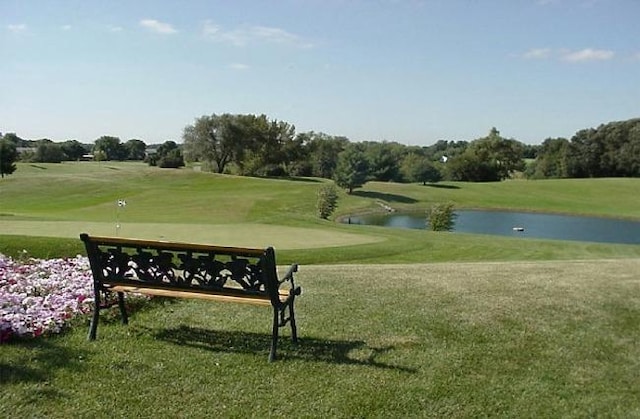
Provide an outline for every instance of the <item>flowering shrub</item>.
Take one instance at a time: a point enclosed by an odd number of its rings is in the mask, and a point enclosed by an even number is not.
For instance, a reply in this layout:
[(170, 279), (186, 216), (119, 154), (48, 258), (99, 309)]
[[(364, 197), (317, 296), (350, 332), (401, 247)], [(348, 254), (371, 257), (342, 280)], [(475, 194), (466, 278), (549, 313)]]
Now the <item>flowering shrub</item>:
[(93, 304), (93, 283), (88, 258), (79, 256), (75, 258), (46, 260), (30, 259), (23, 263), (0, 254), (0, 342), (4, 342), (12, 336), (36, 337), (45, 334), (58, 333), (74, 317), (91, 311)]

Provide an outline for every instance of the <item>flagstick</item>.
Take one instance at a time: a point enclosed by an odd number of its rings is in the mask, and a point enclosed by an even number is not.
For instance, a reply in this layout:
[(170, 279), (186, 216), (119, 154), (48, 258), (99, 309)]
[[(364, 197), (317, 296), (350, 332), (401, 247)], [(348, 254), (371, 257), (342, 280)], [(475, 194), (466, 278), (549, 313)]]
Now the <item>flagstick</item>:
[(118, 237), (120, 228), (121, 227), (119, 219), (120, 208), (126, 206), (126, 201), (123, 199), (121, 199), (117, 201), (116, 214), (116, 237)]

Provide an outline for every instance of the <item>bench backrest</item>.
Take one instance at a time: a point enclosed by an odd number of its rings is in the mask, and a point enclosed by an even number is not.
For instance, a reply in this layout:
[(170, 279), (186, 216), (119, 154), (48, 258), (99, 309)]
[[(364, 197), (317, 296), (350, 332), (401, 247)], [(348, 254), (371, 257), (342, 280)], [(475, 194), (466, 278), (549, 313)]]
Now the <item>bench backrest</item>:
[(270, 247), (263, 249), (214, 246), (209, 245), (93, 236), (84, 233), (79, 236), (85, 245), (90, 262), (96, 288), (105, 285), (129, 285), (199, 291), (230, 290), (245, 293), (266, 295), (275, 305), (279, 300), (275, 256), (274, 249)]

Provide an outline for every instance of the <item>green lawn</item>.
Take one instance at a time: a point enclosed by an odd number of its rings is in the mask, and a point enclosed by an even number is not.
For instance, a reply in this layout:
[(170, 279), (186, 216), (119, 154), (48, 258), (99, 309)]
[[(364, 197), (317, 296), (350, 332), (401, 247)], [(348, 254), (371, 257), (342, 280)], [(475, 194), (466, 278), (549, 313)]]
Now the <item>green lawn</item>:
[[(293, 261), (303, 263), (397, 263), (441, 261), (524, 260), (623, 258), (640, 256), (640, 246), (616, 245), (556, 241), (524, 240), (514, 238), (412, 231), (364, 226), (353, 226), (319, 220), (315, 215), (316, 193), (323, 180), (313, 179), (280, 180), (227, 176), (200, 172), (190, 169), (173, 170), (153, 168), (140, 163), (102, 162), (81, 162), (57, 164), (19, 164), (16, 173), (0, 181), (0, 251), (13, 256), (26, 248), (32, 255), (45, 257), (54, 256), (51, 237), (61, 238), (58, 244), (66, 249), (83, 249), (68, 242), (81, 232), (157, 239), (206, 242), (220, 245), (275, 246), (284, 264)], [(422, 211), (434, 202), (454, 202), (459, 208), (508, 208), (522, 210), (574, 213), (640, 219), (640, 179), (586, 179), (582, 180), (512, 181), (480, 184), (464, 183), (446, 183), (430, 186), (373, 182), (349, 195), (341, 193), (337, 216), (370, 211), (380, 211), (380, 200), (400, 210)], [(128, 205), (121, 209), (115, 203), (124, 198)]]
[[(5, 417), (483, 417), (640, 417), (640, 246), (525, 239), (348, 225), (316, 219), (314, 207), (320, 179), (277, 180), (223, 176), (189, 170), (162, 170), (135, 163), (19, 164), (16, 173), (0, 180), (0, 253), (17, 256), (23, 249), (38, 257), (69, 256), (84, 252), (78, 233), (114, 234), (117, 221), (120, 235), (208, 242), (219, 245), (276, 246), (279, 264), (301, 263), (296, 282), (304, 288), (297, 305), (300, 344), (294, 347), (283, 334), (277, 363), (268, 364), (271, 312), (261, 307), (197, 301), (155, 300), (132, 315), (129, 326), (120, 326), (115, 315), (106, 315), (95, 342), (86, 341), (87, 319), (82, 319), (62, 336), (12, 342), (0, 347), (0, 416)], [(350, 196), (341, 193), (337, 216), (379, 210), (379, 200), (400, 210), (421, 211), (434, 202), (453, 202), (459, 207), (545, 211), (640, 219), (640, 179), (586, 179), (582, 180), (514, 181), (484, 184), (451, 183), (429, 186), (371, 182)], [(117, 209), (117, 199), (126, 199), (127, 207)]]
[(269, 365), (270, 311), (262, 307), (195, 301), (159, 301), (133, 315), (128, 326), (121, 326), (114, 317), (99, 327), (97, 341), (87, 342), (85, 322), (61, 337), (5, 344), (0, 352), (0, 414), (5, 417), (414, 417), (637, 417), (640, 413), (640, 304), (639, 259), (549, 262), (302, 266), (297, 278), (304, 291), (297, 307), (300, 341), (296, 348), (284, 337), (281, 341), (280, 360)]

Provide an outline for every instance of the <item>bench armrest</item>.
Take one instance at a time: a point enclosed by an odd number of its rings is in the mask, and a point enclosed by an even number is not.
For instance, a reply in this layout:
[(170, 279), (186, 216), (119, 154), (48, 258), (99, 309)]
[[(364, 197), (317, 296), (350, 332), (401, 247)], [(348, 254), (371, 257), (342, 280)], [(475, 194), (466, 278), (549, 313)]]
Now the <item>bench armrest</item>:
[(301, 295), (301, 288), (296, 286), (294, 282), (294, 273), (298, 271), (298, 265), (299, 264), (295, 263), (290, 266), (288, 270), (282, 278), (278, 282), (279, 286), (288, 281), (290, 284), (289, 292), (289, 296), (296, 295)]
[(299, 264), (295, 263), (291, 265), (286, 273), (279, 282), (282, 283), (286, 281), (291, 281), (293, 287), (293, 274), (298, 271), (298, 265)]

